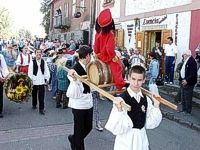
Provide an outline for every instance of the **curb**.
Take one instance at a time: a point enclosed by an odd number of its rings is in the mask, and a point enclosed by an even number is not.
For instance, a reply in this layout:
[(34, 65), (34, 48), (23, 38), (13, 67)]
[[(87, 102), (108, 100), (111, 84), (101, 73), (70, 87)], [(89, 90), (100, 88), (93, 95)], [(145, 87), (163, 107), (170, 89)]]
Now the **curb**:
[[(166, 95), (166, 96), (171, 96), (172, 98), (175, 99), (177, 92), (175, 91), (174, 92), (170, 92), (166, 89), (167, 90), (159, 89), (160, 95)], [(197, 107), (200, 108), (200, 104), (199, 101), (195, 101), (195, 99), (198, 99), (198, 98), (195, 97), (193, 94), (193, 101), (192, 101), (193, 108), (195, 106)], [(200, 99), (200, 98), (199, 99)]]
[(200, 131), (200, 125), (196, 124), (191, 123), (193, 122), (186, 121), (178, 117), (177, 117), (171, 113), (169, 112), (163, 111), (162, 109), (161, 113), (162, 111), (163, 117), (164, 117), (168, 119), (176, 122), (184, 126), (192, 129), (198, 131)]

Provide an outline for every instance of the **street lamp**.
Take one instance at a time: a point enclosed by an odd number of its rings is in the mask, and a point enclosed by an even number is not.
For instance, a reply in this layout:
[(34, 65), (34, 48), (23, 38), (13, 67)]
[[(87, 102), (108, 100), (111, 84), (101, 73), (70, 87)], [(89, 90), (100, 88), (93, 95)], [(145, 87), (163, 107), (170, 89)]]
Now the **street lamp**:
[(76, 6), (77, 10), (77, 11), (74, 15), (75, 18), (80, 18), (82, 14), (81, 15), (81, 10), (83, 13), (86, 9), (86, 7)]

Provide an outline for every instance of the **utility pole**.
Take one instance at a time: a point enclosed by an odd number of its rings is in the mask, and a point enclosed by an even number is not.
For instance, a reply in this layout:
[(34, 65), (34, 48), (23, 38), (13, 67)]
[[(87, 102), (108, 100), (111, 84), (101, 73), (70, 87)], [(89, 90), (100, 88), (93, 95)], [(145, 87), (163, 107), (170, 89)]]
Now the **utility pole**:
[(90, 0), (90, 22), (89, 37), (89, 43), (92, 47), (92, 42), (93, 34), (95, 23), (95, 19), (96, 15), (95, 17), (96, 13), (96, 0)]

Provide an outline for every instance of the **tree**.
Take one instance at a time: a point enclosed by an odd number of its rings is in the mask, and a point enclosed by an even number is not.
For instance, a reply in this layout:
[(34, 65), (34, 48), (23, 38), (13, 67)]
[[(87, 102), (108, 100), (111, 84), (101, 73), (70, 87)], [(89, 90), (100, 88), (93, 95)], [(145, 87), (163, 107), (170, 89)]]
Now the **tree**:
[(31, 39), (32, 35), (31, 37), (31, 32), (29, 30), (25, 29), (19, 29), (18, 34), (20, 38)]
[(4, 7), (0, 7), (0, 37), (7, 38), (8, 38), (11, 33), (11, 20), (9, 15), (9, 11), (5, 8)]
[(43, 15), (43, 20), (41, 24), (45, 29), (45, 33), (48, 35), (49, 34), (50, 20), (50, 12), (51, 8), (50, 4), (51, 0), (42, 0), (41, 5), (40, 11), (42, 12), (44, 16)]

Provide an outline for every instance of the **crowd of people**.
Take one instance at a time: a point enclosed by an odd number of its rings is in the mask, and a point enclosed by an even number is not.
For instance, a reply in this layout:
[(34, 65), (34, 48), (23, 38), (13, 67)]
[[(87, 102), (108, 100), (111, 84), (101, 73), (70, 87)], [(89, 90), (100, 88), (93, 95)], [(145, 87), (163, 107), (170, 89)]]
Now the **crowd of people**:
[[(72, 40), (67, 43), (62, 43), (58, 40), (51, 41), (49, 40), (41, 40), (37, 38), (34, 41), (21, 39), (17, 42), (15, 38), (8, 42), (6, 42), (0, 39), (0, 66), (1, 71), (0, 78), (0, 117), (3, 118), (3, 85), (7, 75), (11, 72), (27, 74), (32, 81), (33, 86), (32, 95), (32, 109), (39, 109), (40, 115), (45, 115), (45, 85), (48, 85), (48, 89), (52, 95), (52, 99), (55, 99), (55, 107), (66, 109), (71, 107), (74, 119), (74, 132), (68, 136), (69, 141), (71, 145), (71, 150), (85, 150), (84, 140), (92, 129), (93, 111), (94, 111), (97, 130), (102, 131), (103, 129), (99, 119), (98, 102), (100, 98), (99, 93), (91, 90), (89, 86), (81, 82), (76, 78), (75, 74), (81, 75), (87, 75), (86, 70), (87, 65), (91, 62), (91, 57), (95, 55), (100, 60), (109, 66), (114, 80), (115, 85), (118, 91), (125, 90), (119, 97), (115, 97), (114, 104), (110, 116), (122, 116), (115, 120), (109, 119), (107, 123), (107, 129), (117, 136), (116, 137), (114, 149), (147, 150), (149, 146), (148, 139), (146, 135), (145, 128), (151, 129), (156, 127), (160, 124), (162, 117), (159, 107), (159, 103), (155, 98), (150, 98), (142, 93), (140, 89), (146, 81), (148, 86), (155, 84), (160, 74), (160, 70), (161, 62), (164, 61), (165, 66), (164, 83), (174, 84), (174, 70), (177, 58), (177, 49), (172, 37), (168, 37), (168, 43), (163, 50), (158, 40), (154, 47), (148, 55), (148, 59), (142, 56), (140, 48), (131, 49), (128, 51), (124, 49), (115, 48), (114, 34), (115, 26), (109, 9), (105, 9), (99, 15), (96, 21), (96, 32), (94, 46), (82, 45), (82, 42), (77, 43)], [(182, 104), (182, 112), (190, 114), (192, 110), (191, 104), (194, 86), (197, 82), (197, 63), (200, 57), (196, 57), (197, 62), (193, 58), (190, 50), (183, 51), (183, 62), (179, 65), (180, 97)], [(129, 112), (124, 111), (121, 104), (125, 102), (130, 105), (133, 109)], [(70, 68), (70, 72), (66, 72), (63, 66)], [(197, 48), (196, 52), (200, 52), (200, 48)], [(125, 76), (122, 75), (123, 67), (124, 71)], [(129, 80), (129, 85), (124, 81)], [(165, 60), (162, 59), (165, 54)], [(124, 118), (128, 120), (123, 121)]]
[[(66, 95), (67, 90), (70, 82), (67, 76), (67, 72), (63, 69), (62, 65), (70, 68), (78, 61), (76, 50), (81, 46), (81, 42), (75, 44), (74, 40), (70, 40), (69, 43), (62, 43), (57, 40), (51, 41), (47, 40), (43, 41), (37, 39), (31, 43), (29, 40), (13, 41), (13, 45), (8, 43), (1, 46), (1, 66), (2, 70), (1, 86), (0, 91), (1, 89), (0, 110), (0, 117), (3, 117), (3, 83), (8, 73), (22, 73), (28, 75), (32, 81), (33, 86), (32, 95), (32, 109), (37, 109), (37, 104), (39, 101), (39, 112), (41, 115), (45, 115), (45, 87), (47, 84), (47, 90), (51, 93), (52, 99), (55, 99), (55, 108), (60, 108), (67, 109), (68, 107), (69, 99)], [(96, 123), (96, 130), (102, 131), (103, 129), (100, 122), (99, 117), (98, 105), (97, 101), (100, 99), (99, 94), (94, 92), (94, 102), (96, 106), (94, 110)]]

